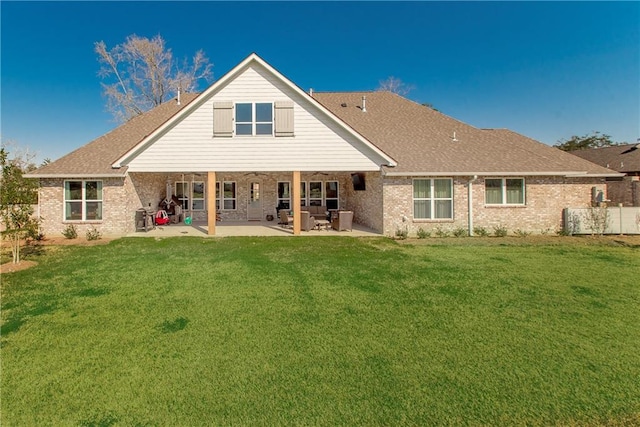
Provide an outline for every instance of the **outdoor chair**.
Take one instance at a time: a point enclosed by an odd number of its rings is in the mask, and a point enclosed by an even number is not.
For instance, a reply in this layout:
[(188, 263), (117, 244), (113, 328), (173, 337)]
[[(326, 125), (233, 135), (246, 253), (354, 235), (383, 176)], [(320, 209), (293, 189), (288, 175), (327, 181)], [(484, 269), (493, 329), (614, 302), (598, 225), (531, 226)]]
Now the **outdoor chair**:
[(340, 231), (347, 230), (352, 231), (353, 211), (338, 211), (335, 217), (332, 221), (331, 225), (335, 230)]
[(285, 209), (281, 209), (279, 213), (280, 217), (280, 223), (284, 226), (286, 227), (293, 223), (293, 217), (288, 215), (288, 213)]
[(313, 229), (317, 226), (317, 223), (314, 217), (307, 211), (302, 211), (301, 214), (301, 229), (304, 231), (309, 231)]

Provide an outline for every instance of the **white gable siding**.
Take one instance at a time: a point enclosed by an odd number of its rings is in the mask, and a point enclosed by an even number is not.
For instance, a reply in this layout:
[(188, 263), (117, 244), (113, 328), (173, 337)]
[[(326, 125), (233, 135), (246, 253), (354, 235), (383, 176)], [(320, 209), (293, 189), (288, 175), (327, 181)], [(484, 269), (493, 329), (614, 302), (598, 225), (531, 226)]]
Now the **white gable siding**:
[[(211, 170), (222, 171), (376, 171), (384, 160), (372, 150), (329, 119), (306, 98), (293, 91), (261, 66), (255, 63), (244, 70), (175, 126), (155, 141), (129, 163), (129, 171), (139, 172), (180, 171), (202, 172)], [(274, 102), (290, 99), (294, 102), (295, 137), (254, 136), (238, 137), (213, 137), (213, 103), (222, 101), (241, 102)]]

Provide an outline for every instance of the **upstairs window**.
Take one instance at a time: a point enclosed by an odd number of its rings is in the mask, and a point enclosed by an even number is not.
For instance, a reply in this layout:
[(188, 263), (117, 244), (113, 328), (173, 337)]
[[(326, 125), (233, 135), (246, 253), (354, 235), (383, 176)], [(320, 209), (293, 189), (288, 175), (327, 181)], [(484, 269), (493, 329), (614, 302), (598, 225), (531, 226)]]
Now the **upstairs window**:
[(235, 134), (238, 136), (268, 136), (273, 135), (273, 103), (237, 103), (235, 106)]
[(524, 178), (487, 178), (485, 181), (485, 203), (488, 205), (524, 205), (525, 201), (525, 193)]

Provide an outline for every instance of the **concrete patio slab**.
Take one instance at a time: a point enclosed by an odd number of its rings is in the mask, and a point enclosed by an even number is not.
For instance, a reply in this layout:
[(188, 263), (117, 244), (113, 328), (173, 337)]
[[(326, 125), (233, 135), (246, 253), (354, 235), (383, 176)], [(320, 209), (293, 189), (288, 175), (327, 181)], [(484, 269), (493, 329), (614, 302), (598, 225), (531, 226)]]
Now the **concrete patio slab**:
[[(216, 223), (216, 236), (208, 236), (208, 227), (205, 222), (199, 223), (195, 222), (189, 225), (183, 223), (160, 226), (146, 232), (140, 231), (128, 234), (127, 237), (167, 237), (186, 236), (209, 237), (254, 236), (289, 236), (294, 237), (292, 228), (286, 228), (274, 222), (260, 221), (226, 221)], [(353, 231), (338, 231), (331, 229), (312, 230), (310, 231), (302, 231), (300, 235), (313, 237), (332, 236), (371, 237), (381, 236), (381, 234), (371, 229), (357, 224), (353, 224)]]

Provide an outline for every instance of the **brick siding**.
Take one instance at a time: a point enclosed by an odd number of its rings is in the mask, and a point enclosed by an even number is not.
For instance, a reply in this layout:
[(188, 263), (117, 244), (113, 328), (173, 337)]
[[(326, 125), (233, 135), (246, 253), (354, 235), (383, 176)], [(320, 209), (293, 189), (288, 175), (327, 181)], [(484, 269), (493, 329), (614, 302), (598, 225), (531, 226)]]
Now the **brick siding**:
[[(596, 186), (605, 187), (600, 179), (586, 178), (540, 177), (525, 177), (525, 206), (508, 207), (504, 206), (485, 206), (484, 178), (481, 177), (472, 182), (472, 207), (474, 227), (483, 227), (492, 234), (494, 227), (505, 227), (511, 233), (518, 230), (534, 233), (554, 232), (562, 228), (562, 210), (566, 207), (585, 207), (591, 204), (591, 187)], [(469, 177), (458, 177), (453, 179), (454, 218), (449, 220), (415, 220), (413, 217), (412, 178), (384, 178), (383, 196), (384, 200), (384, 235), (394, 236), (397, 230), (407, 230), (410, 236), (415, 236), (419, 228), (432, 231), (438, 228), (450, 231), (460, 228), (468, 230), (469, 226), (468, 209), (468, 193)]]

